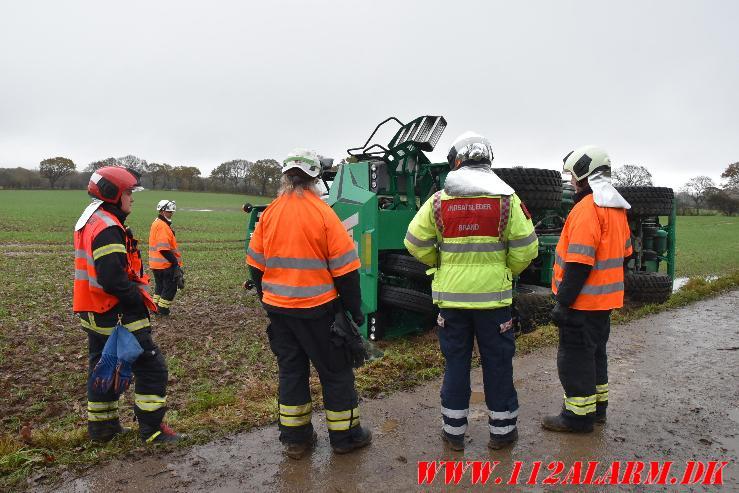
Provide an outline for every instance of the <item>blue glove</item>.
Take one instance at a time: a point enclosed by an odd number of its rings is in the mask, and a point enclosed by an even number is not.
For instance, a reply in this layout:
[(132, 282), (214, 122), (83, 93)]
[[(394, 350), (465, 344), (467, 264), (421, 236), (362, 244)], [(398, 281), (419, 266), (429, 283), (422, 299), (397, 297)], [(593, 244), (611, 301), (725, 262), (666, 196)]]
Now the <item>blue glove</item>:
[(132, 365), (136, 360), (143, 353), (143, 349), (136, 338), (123, 326), (117, 325), (114, 331), (118, 331), (117, 339), (117, 363), (114, 381), (114, 390), (118, 395), (126, 391), (131, 382), (132, 376)]
[(118, 358), (117, 353), (117, 346), (118, 332), (116, 327), (108, 338), (103, 349), (102, 355), (92, 372), (92, 387), (96, 392), (107, 393), (113, 383)]

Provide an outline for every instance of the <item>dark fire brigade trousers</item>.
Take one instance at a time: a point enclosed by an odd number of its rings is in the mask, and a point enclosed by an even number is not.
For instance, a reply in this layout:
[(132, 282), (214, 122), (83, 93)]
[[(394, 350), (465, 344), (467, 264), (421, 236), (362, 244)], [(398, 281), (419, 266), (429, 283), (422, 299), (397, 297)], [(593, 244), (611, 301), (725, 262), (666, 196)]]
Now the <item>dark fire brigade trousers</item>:
[(279, 369), (279, 419), (280, 441), (284, 443), (302, 443), (310, 440), (314, 431), (311, 422), (312, 404), (309, 385), (310, 367), (311, 361), (317, 371), (322, 387), (327, 426), (331, 444), (336, 447), (348, 444), (360, 428), (358, 400), (354, 384), (353, 368), (345, 358), (343, 349), (335, 347), (330, 337), (330, 326), (335, 318), (332, 314), (313, 319), (305, 319), (269, 312), (270, 324), (267, 329), (271, 349), (276, 356)]
[[(132, 367), (134, 378), (134, 412), (139, 423), (141, 435), (145, 438), (158, 431), (166, 410), (166, 390), (168, 378), (168, 371), (165, 359), (157, 345), (153, 342), (150, 329), (141, 329), (131, 333), (136, 337), (144, 351), (134, 363)], [(92, 386), (92, 371), (99, 360), (108, 337), (88, 330), (88, 340), (89, 362), (87, 390), (88, 396), (88, 423), (114, 420), (118, 420), (118, 397), (112, 388), (106, 393), (96, 391)]]
[(158, 305), (160, 314), (169, 314), (173, 302), (177, 291), (177, 286), (174, 277), (174, 266), (166, 269), (152, 269), (155, 281), (155, 287), (153, 299), (154, 303)]
[(557, 359), (558, 374), (565, 394), (562, 414), (573, 427), (588, 426), (594, 420), (596, 413), (605, 413), (608, 403), (608, 384), (606, 347), (610, 331), (610, 310), (594, 311), (572, 310), (570, 321), (559, 328), (559, 343)]
[(445, 358), (445, 372), (441, 392), (443, 430), (451, 439), (462, 440), (467, 429), (471, 389), (470, 374), (472, 353), (475, 338), (477, 339), (483, 375), (485, 399), (489, 416), (488, 422), (490, 434), (496, 438), (505, 439), (515, 431), (518, 413), (517, 393), (514, 387), (512, 361), (515, 351), (513, 328), (501, 333), (501, 325), (511, 321), (511, 309), (507, 308), (487, 310), (465, 309), (440, 309), (440, 315), (444, 325), (439, 327), (438, 336), (441, 350)]

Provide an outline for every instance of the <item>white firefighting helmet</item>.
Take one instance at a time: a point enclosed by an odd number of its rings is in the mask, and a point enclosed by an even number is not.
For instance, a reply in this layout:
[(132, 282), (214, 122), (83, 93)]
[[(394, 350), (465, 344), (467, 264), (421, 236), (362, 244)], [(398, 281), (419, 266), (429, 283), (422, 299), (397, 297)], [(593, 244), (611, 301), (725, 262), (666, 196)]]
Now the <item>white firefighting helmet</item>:
[(283, 174), (289, 170), (295, 168), (299, 168), (309, 176), (313, 178), (317, 177), (320, 173), (321, 169), (321, 164), (317, 154), (315, 151), (306, 149), (295, 149), (291, 152), (290, 152), (283, 162), (282, 169)]
[(157, 211), (160, 212), (175, 212), (176, 210), (176, 205), (175, 201), (172, 201), (164, 199), (158, 202), (157, 207)]
[(587, 145), (579, 148), (571, 152), (564, 157), (564, 172), (572, 174), (577, 181), (579, 181), (591, 175), (596, 172), (601, 172), (610, 176), (611, 164), (609, 156), (604, 149), (591, 145)]
[(457, 169), (461, 166), (468, 164), (472, 165), (479, 164), (486, 164), (491, 166), (494, 158), (491, 144), (486, 138), (472, 131), (467, 131), (457, 137), (451, 147), (447, 157), (448, 162), (452, 170)]

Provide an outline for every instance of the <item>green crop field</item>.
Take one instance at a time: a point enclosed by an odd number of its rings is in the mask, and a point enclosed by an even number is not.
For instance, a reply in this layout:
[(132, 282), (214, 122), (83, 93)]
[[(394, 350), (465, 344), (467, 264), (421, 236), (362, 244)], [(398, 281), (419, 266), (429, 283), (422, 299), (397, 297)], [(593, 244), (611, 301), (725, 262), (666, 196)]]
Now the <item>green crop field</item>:
[[(104, 448), (86, 441), (86, 337), (71, 311), (73, 275), (72, 229), (89, 199), (83, 191), (0, 191), (0, 436), (0, 488), (18, 481), (40, 464), (51, 462), (76, 467), (138, 446), (133, 438), (118, 440)], [(243, 202), (264, 203), (270, 199), (223, 194), (147, 191), (135, 194), (134, 210), (127, 223), (145, 245), (158, 200), (165, 198), (178, 202), (174, 225), (185, 263), (187, 288), (176, 296), (171, 318), (154, 321), (154, 336), (166, 356), (170, 371), (168, 420), (179, 429), (192, 433), (195, 441), (204, 441), (224, 433), (267, 423), (274, 420), (277, 388), (276, 365), (265, 335), (266, 318), (254, 295), (240, 288), (246, 274), (243, 246), (246, 215), (240, 210)], [(739, 217), (678, 217), (677, 276), (720, 275), (739, 268)], [(444, 364), (432, 333), (382, 344), (386, 357), (358, 371), (356, 380), (364, 396), (400, 389), (440, 375)], [(123, 422), (132, 422), (130, 390), (121, 406)], [(24, 425), (33, 430), (30, 441), (18, 437)], [(315, 403), (321, 401), (316, 378), (312, 384)]]
[(739, 217), (713, 216), (680, 216), (677, 222), (676, 275), (682, 277), (713, 275), (721, 276), (733, 269), (739, 268)]

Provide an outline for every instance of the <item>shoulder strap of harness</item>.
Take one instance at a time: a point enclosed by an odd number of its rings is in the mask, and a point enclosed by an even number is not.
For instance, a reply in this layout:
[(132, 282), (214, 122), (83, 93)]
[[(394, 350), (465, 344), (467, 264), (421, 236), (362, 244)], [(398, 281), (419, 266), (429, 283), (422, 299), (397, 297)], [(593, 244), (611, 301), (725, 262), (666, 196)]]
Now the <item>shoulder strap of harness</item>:
[(507, 242), (507, 235), (504, 239), (505, 230), (507, 227), (509, 221), (510, 211), (510, 196), (502, 195), (500, 201), (500, 206), (499, 241), (502, 242)]
[(441, 191), (437, 191), (433, 196), (433, 200), (432, 205), (434, 218), (436, 225), (441, 237), (443, 238), (444, 227), (442, 214), (441, 211)]

